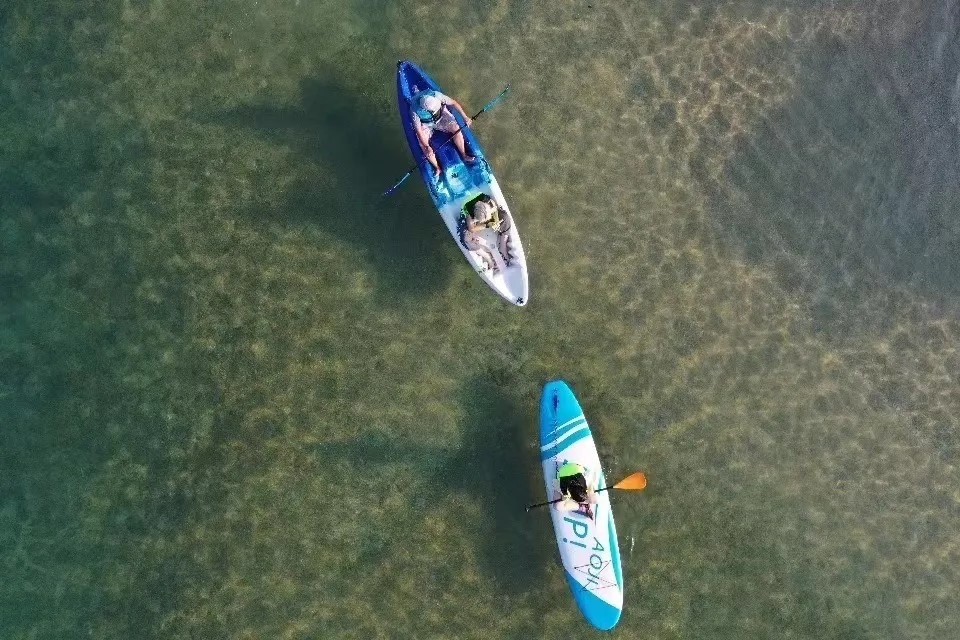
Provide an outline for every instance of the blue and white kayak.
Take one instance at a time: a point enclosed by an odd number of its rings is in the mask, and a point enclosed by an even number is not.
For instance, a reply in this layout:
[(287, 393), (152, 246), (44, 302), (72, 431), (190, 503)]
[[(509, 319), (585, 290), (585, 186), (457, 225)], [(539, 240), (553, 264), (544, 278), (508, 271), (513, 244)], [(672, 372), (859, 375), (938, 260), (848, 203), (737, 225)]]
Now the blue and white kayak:
[[(423, 91), (442, 91), (435, 81), (413, 62), (399, 61), (397, 73), (398, 107), (404, 132), (414, 160), (419, 163), (419, 171), (445, 224), (471, 266), (489, 286), (508, 302), (523, 307), (528, 301), (528, 275), (524, 251), (518, 233), (516, 220), (511, 214), (512, 226), (508, 232), (511, 262), (508, 267), (497, 249), (497, 232), (489, 228), (480, 232), (496, 262), (497, 270), (490, 269), (481, 256), (466, 247), (464, 241), (466, 207), (485, 194), (494, 200), (502, 212), (510, 213), (508, 206), (484, 153), (469, 126), (462, 129), (468, 153), (478, 160), (469, 166), (463, 162), (453, 143), (444, 145), (450, 136), (438, 131), (432, 136), (430, 144), (435, 150), (441, 169), (441, 176), (437, 179), (419, 144), (412, 122), (412, 100)], [(450, 109), (460, 126), (466, 125), (460, 114)]]
[[(623, 606), (623, 581), (618, 541), (608, 491), (596, 493), (598, 500), (592, 507), (594, 514), (593, 519), (579, 511), (565, 512), (550, 506), (554, 530), (566, 578), (580, 611), (592, 625), (601, 630), (609, 630), (619, 622)], [(542, 394), (540, 412), (540, 430), (541, 456), (548, 500), (560, 498), (559, 482), (556, 478), (559, 467), (568, 461), (585, 466), (588, 482), (593, 481), (595, 489), (606, 487), (606, 482), (591, 431), (579, 403), (570, 387), (564, 381), (557, 380), (546, 383)]]

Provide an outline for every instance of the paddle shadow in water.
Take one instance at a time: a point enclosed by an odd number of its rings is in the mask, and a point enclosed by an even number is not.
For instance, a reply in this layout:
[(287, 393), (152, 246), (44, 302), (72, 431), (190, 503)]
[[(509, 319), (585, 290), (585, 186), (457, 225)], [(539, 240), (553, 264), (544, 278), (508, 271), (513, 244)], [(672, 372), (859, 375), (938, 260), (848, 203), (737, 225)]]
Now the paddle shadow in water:
[[(715, 178), (695, 157), (690, 168), (711, 194), (714, 222), (720, 234), (752, 260), (772, 269), (782, 286), (808, 295), (815, 326), (825, 334), (842, 336), (868, 329), (890, 329), (893, 313), (875, 313), (878, 307), (888, 306), (905, 293), (918, 294), (933, 304), (956, 309), (960, 300), (960, 221), (953, 214), (960, 206), (960, 137), (955, 123), (960, 111), (955, 85), (960, 63), (960, 41), (952, 34), (944, 35), (940, 17), (931, 5), (915, 26), (889, 29), (853, 42), (825, 34), (807, 57), (792, 100), (760, 122), (740, 143), (721, 174)], [(893, 47), (887, 40), (901, 40)]]
[[(392, 69), (382, 69), (382, 76), (372, 77), (369, 70), (352, 73), (349, 67), (323, 72), (302, 82), (300, 105), (253, 104), (212, 115), (212, 120), (224, 125), (248, 128), (299, 153), (313, 165), (293, 182), (281, 204), (265, 215), (293, 224), (318, 225), (329, 233), (358, 247), (377, 273), (378, 287), (385, 297), (423, 295), (445, 288), (455, 253), (445, 227), (425, 193), (417, 172), (391, 197), (381, 196), (413, 163), (404, 143), (392, 94)], [(264, 213), (258, 209), (253, 215), (262, 220)]]

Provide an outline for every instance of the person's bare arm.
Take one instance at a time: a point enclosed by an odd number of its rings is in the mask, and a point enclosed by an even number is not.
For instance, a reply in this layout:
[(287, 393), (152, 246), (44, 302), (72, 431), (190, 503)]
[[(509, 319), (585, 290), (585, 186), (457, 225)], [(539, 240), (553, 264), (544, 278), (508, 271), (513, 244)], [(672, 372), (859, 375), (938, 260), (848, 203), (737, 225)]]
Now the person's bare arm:
[(459, 102), (452, 98), (448, 97), (451, 104), (459, 111), (468, 127), (472, 125), (472, 118), (467, 114), (465, 110)]
[(422, 150), (425, 156), (434, 168), (439, 171), (439, 165), (435, 153), (423, 128), (418, 122), (415, 126), (415, 131)]
[(428, 153), (432, 150), (429, 144), (429, 141), (423, 128), (418, 122), (414, 128), (419, 143), (424, 153)]

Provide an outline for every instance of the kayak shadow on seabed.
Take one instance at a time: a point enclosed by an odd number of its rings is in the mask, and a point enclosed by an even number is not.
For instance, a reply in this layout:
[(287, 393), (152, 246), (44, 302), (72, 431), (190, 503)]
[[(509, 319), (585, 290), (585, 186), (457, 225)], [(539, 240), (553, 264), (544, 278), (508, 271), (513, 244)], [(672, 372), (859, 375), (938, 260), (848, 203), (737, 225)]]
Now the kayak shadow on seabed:
[[(337, 69), (302, 80), (300, 105), (272, 103), (266, 100), (197, 118), (227, 126), (249, 128), (279, 145), (292, 148), (310, 162), (296, 168), (285, 196), (272, 211), (253, 210), (251, 217), (273, 219), (296, 225), (320, 225), (325, 231), (356, 246), (376, 272), (379, 293), (385, 301), (400, 296), (424, 296), (444, 289), (451, 274), (451, 263), (459, 265), (455, 251), (421, 184), (410, 183), (389, 198), (382, 197), (383, 189), (403, 174), (413, 160), (405, 150), (388, 68), (381, 81), (368, 70)], [(260, 169), (264, 171), (283, 171), (280, 167)]]
[[(462, 445), (454, 448), (416, 444), (384, 435), (375, 435), (349, 442), (327, 443), (317, 446), (317, 452), (325, 458), (345, 460), (356, 466), (394, 465), (398, 459), (415, 464), (420, 479), (411, 494), (421, 496), (441, 490), (454, 497), (458, 503), (481, 505), (479, 517), (473, 518), (476, 509), (463, 510), (449, 525), (478, 546), (477, 555), (481, 568), (504, 595), (525, 594), (542, 585), (546, 570), (553, 562), (553, 548), (548, 519), (532, 517), (523, 509), (532, 487), (541, 487), (535, 447), (523, 434), (536, 419), (535, 405), (522, 410), (503, 388), (481, 376), (465, 384), (460, 401), (468, 410)], [(411, 503), (410, 517), (421, 522), (432, 507), (429, 499)], [(451, 508), (447, 500), (440, 508)]]

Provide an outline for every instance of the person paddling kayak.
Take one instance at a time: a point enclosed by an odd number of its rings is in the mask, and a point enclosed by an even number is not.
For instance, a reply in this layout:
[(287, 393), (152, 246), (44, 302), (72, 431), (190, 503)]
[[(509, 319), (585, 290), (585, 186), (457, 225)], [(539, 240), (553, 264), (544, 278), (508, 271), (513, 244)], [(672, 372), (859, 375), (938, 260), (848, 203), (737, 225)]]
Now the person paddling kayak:
[(428, 90), (416, 94), (412, 100), (412, 117), (413, 127), (425, 156), (433, 167), (435, 176), (439, 178), (441, 170), (435, 153), (430, 144), (430, 140), (435, 130), (453, 135), (453, 143), (464, 162), (470, 164), (474, 163), (476, 158), (467, 154), (463, 135), (459, 125), (449, 107), (455, 108), (461, 115), (467, 127), (472, 124), (472, 120), (457, 101), (438, 91)]
[[(596, 483), (596, 477), (581, 465), (570, 462), (566, 462), (557, 469), (557, 478), (559, 482), (561, 497), (565, 498), (557, 504), (557, 509), (561, 511), (574, 511), (580, 509), (589, 517), (593, 518), (591, 504), (597, 504), (597, 498), (594, 487)], [(589, 482), (586, 475), (590, 476)]]

